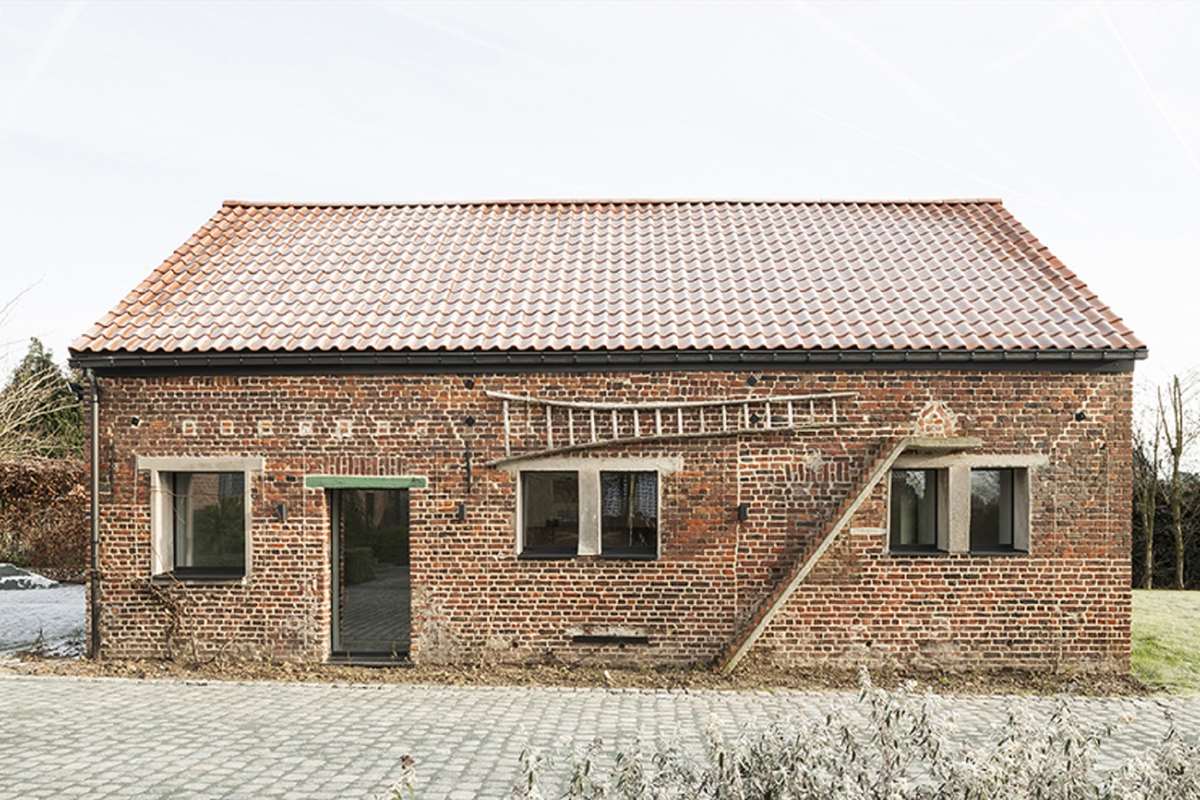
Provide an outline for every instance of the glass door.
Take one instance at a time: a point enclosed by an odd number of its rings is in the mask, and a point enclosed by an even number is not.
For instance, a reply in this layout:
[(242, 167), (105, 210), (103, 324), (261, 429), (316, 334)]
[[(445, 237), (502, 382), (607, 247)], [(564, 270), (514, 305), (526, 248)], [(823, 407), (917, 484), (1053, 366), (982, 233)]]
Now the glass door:
[(409, 495), (407, 489), (342, 489), (331, 491), (333, 576), (332, 647), (335, 655), (400, 658), (408, 654), (411, 628), (411, 587), (409, 573)]

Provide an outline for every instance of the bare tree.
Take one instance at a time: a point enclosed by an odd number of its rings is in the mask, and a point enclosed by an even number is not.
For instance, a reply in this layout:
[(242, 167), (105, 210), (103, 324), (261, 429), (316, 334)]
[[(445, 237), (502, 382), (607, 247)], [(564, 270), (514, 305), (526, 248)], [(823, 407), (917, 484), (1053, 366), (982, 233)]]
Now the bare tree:
[(1182, 379), (1176, 374), (1167, 385), (1167, 403), (1163, 402), (1162, 391), (1158, 395), (1158, 411), (1170, 466), (1167, 498), (1171, 514), (1175, 556), (1175, 589), (1185, 589), (1185, 549), (1182, 464), (1185, 456), (1200, 434), (1195, 412), (1191, 407), (1197, 382), (1193, 374)]
[(11, 384), (0, 393), (0, 460), (11, 460), (50, 455), (59, 444), (52, 431), (35, 423), (78, 404), (73, 398), (65, 399), (59, 393), (61, 377), (56, 373), (45, 372)]
[(1134, 470), (1135, 491), (1145, 539), (1144, 548), (1145, 569), (1142, 588), (1151, 589), (1153, 584), (1154, 560), (1154, 537), (1161, 465), (1161, 439), (1163, 426), (1161, 414), (1155, 413), (1153, 417), (1153, 437), (1149, 436), (1145, 429), (1149, 422), (1140, 423), (1135, 433), (1138, 456)]
[[(65, 411), (78, 408), (78, 401), (65, 389), (65, 379), (59, 370), (51, 364), (25, 370), (19, 364), (6, 384), (0, 390), (0, 460), (12, 460), (61, 454), (61, 432), (54, 420)], [(32, 285), (0, 305), (0, 332), (4, 331), (6, 324), (19, 300), (30, 290)], [(0, 353), (8, 348), (4, 345), (0, 345)]]

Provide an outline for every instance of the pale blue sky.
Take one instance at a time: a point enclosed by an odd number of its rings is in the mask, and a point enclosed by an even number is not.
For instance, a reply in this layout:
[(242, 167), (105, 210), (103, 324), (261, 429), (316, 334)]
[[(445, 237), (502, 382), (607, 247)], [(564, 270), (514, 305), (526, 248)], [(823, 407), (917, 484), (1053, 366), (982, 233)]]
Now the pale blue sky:
[(66, 346), (211, 215), (222, 199), (381, 200), (559, 197), (908, 197), (997, 196), (1126, 319), (1153, 350), (1147, 373), (1182, 369), (1200, 363), (1194, 321), (1200, 262), (1200, 4), (562, 4), (260, 4), (0, 3), (0, 300), (28, 289), (0, 333), (12, 356), (35, 334), (65, 356)]

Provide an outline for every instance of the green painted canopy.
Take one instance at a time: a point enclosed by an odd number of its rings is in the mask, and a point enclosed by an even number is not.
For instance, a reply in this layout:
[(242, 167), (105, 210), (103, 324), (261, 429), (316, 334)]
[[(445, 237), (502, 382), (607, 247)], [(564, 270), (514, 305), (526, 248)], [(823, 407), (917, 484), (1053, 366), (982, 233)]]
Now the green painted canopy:
[(348, 475), (307, 475), (305, 479), (305, 487), (312, 489), (316, 488), (333, 489), (388, 489), (427, 488), (427, 478), (420, 476), (370, 476)]

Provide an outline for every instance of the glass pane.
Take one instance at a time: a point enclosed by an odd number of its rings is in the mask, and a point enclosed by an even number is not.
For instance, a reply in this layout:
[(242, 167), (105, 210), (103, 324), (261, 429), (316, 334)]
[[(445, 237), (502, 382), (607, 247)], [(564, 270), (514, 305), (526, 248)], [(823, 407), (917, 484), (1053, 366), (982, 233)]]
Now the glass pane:
[(407, 490), (341, 490), (339, 494), (340, 519), (339, 524), (339, 649), (350, 652), (398, 655), (409, 652), (411, 604), (409, 558), (409, 498)]
[(890, 539), (892, 547), (937, 547), (937, 471), (931, 470), (897, 469), (891, 473), (891, 504)]
[(603, 555), (657, 555), (658, 486), (656, 472), (601, 472), (601, 545)]
[(971, 471), (971, 549), (988, 549), (1009, 548), (1013, 547), (1013, 469), (977, 469)]
[(244, 473), (176, 473), (172, 475), (175, 568), (224, 572), (244, 572), (245, 535)]
[(523, 552), (534, 554), (575, 555), (578, 551), (579, 526), (578, 521), (578, 475), (574, 472), (523, 472), (521, 476), (522, 486)]

